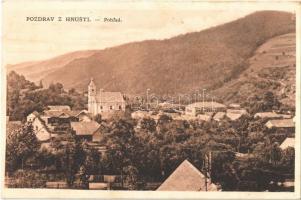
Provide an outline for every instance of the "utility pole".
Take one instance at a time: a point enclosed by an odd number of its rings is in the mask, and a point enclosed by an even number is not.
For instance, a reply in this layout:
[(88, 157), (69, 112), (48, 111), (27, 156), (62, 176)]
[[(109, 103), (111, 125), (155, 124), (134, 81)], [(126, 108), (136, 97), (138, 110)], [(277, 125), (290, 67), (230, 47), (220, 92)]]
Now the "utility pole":
[(204, 104), (205, 98), (204, 100), (205, 96), (205, 90), (207, 89), (203, 89), (203, 106), (202, 104), (203, 108), (203, 114), (205, 112), (204, 108)]
[(150, 89), (148, 87), (147, 91), (146, 95), (147, 93), (147, 110), (149, 110), (149, 103), (148, 94)]
[(211, 101), (212, 99), (211, 103), (212, 113), (213, 111), (213, 97), (211, 95)]

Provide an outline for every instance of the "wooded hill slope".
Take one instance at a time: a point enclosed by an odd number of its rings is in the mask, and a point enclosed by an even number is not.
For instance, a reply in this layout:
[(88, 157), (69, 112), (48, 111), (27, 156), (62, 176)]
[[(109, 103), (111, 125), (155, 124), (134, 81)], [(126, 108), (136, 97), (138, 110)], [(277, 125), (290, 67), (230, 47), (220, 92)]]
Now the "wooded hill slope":
[[(254, 13), (245, 17), (226, 24), (198, 32), (189, 33), (168, 39), (162, 40), (153, 40), (131, 43), (107, 49), (94, 51), (88, 53), (84, 51), (61, 65), (56, 64), (61, 59), (65, 59), (69, 54), (42, 62), (32, 63), (25, 67), (32, 70), (32, 73), (22, 68), (29, 80), (34, 81), (38, 81), (43, 78), (44, 84), (48, 84), (52, 82), (59, 82), (63, 84), (65, 88), (69, 88), (73, 87), (81, 90), (87, 90), (87, 86), (91, 77), (94, 77), (97, 86), (106, 90), (113, 91), (120, 91), (129, 94), (139, 94), (144, 93), (148, 87), (156, 94), (162, 94), (187, 93), (201, 88), (214, 89), (222, 87), (224, 83), (238, 77), (244, 70), (248, 68), (248, 59), (253, 56), (255, 50), (266, 41), (273, 37), (295, 31), (295, 22), (292, 17), (291, 13), (271, 11), (263, 11)], [(41, 67), (55, 65), (54, 70), (44, 71), (45, 76), (41, 76)], [(10, 65), (8, 71), (13, 70), (20, 72), (18, 65)], [(80, 54), (85, 54), (85, 56), (80, 56)]]

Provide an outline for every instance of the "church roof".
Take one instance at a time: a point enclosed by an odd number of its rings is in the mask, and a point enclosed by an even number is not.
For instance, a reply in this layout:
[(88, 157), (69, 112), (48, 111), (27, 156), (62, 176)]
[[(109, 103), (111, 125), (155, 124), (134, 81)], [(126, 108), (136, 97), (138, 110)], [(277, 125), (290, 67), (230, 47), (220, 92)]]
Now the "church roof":
[(98, 103), (99, 102), (124, 102), (124, 100), (123, 95), (119, 92), (100, 92), (97, 96)]
[(85, 122), (83, 121), (79, 122), (71, 122), (71, 126), (72, 128), (76, 133), (76, 135), (91, 135), (96, 131), (97, 131), (100, 126), (101, 125), (94, 121)]
[[(157, 190), (158, 191), (206, 191), (205, 182), (205, 177), (197, 168), (192, 165), (189, 161), (185, 160), (176, 169), (161, 185)], [(217, 187), (214, 183), (209, 184), (208, 182), (208, 186), (207, 190), (210, 191), (218, 191)]]

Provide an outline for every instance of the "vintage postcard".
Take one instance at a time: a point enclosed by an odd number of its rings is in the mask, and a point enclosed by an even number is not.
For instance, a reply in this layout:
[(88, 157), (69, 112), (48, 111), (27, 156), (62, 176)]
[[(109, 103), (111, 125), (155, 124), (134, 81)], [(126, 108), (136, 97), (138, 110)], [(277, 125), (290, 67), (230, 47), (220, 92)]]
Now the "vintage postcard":
[(86, 1), (66, 0), (22, 1), (2, 1), (2, 34), (1, 103), (1, 198), (52, 198), (155, 199), (300, 199), (300, 3), (293, 1), (274, 2), (270, 1), (185, 1)]

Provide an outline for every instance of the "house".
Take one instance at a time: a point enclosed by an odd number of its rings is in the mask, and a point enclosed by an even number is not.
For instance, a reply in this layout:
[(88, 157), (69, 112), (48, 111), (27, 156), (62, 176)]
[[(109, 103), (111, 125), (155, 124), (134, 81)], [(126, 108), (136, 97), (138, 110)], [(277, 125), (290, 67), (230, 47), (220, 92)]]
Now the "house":
[(287, 147), (291, 147), (295, 148), (295, 138), (286, 138), (282, 143), (280, 146), (281, 149), (283, 150), (289, 148)]
[(185, 114), (187, 115), (196, 116), (201, 113), (206, 112), (221, 112), (226, 111), (226, 106), (222, 104), (215, 102), (195, 102), (197, 103), (190, 104), (185, 107)]
[(203, 114), (198, 114), (197, 117), (198, 119), (203, 121), (207, 121), (207, 122), (211, 120), (214, 114), (213, 112), (207, 112)]
[(83, 121), (88, 122), (92, 121), (92, 117), (88, 112), (87, 110), (81, 110), (83, 111), (79, 111), (76, 115), (76, 117), (77, 117), (79, 121)]
[(294, 128), (295, 126), (295, 122), (294, 124), (293, 119), (277, 119), (273, 120), (270, 120), (264, 125), (270, 129), (273, 128)]
[(181, 163), (171, 175), (161, 184), (157, 190), (158, 191), (218, 191), (218, 187), (215, 184), (211, 183), (209, 179), (207, 181), (207, 187), (206, 184), (206, 180), (205, 182), (206, 177), (195, 167), (188, 161), (186, 160)]
[(87, 122), (83, 121), (80, 122), (71, 122), (71, 127), (75, 132), (76, 135), (81, 138), (90, 141), (96, 140), (100, 137), (98, 132), (101, 125), (94, 121)]
[(231, 103), (230, 105), (229, 103), (229, 108), (235, 109), (239, 109), (241, 107), (240, 104), (235, 103)]
[(224, 112), (218, 112), (214, 115), (213, 120), (218, 121), (220, 121), (225, 117), (226, 113)]
[(244, 109), (227, 109), (226, 114), (226, 115), (230, 120), (234, 121), (240, 118), (244, 115), (246, 115), (249, 113)]
[(88, 88), (88, 112), (92, 114), (93, 117), (97, 114), (105, 112), (121, 111), (125, 111), (125, 109), (126, 103), (123, 95), (119, 92), (105, 92), (101, 89), (97, 92), (95, 83), (94, 82), (92, 77), (89, 85)]
[(260, 118), (275, 119), (282, 119), (280, 118), (288, 119), (292, 117), (291, 115), (280, 114), (273, 112), (259, 112), (261, 113), (256, 113), (254, 116), (254, 118)]
[(36, 135), (37, 139), (42, 142), (48, 141), (51, 137), (51, 132), (45, 123), (45, 122), (41, 117), (35, 110), (34, 112), (28, 115), (27, 118), (27, 122), (32, 124), (33, 130)]

